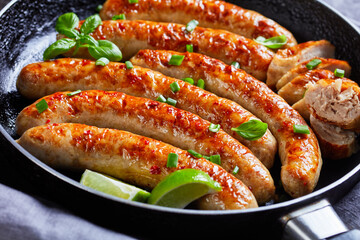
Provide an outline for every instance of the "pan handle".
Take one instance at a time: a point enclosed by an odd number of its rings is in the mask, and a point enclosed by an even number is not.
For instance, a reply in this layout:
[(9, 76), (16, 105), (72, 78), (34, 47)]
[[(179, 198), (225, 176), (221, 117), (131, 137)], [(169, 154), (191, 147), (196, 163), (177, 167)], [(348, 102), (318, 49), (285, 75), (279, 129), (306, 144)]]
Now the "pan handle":
[(283, 240), (313, 240), (320, 239), (343, 240), (351, 240), (360, 239), (360, 230), (349, 230), (341, 220), (327, 200), (320, 200), (320, 201), (292, 212), (280, 218), (280, 220), (284, 227), (283, 236)]

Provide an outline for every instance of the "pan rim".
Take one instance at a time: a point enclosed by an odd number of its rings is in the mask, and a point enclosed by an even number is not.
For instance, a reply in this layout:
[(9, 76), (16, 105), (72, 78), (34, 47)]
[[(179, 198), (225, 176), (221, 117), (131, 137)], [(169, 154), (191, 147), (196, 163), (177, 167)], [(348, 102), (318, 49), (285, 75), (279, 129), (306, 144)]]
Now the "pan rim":
[[(5, 129), (1, 124), (0, 127), (0, 133), (4, 138), (26, 158), (34, 163), (38, 167), (57, 178), (76, 188), (115, 202), (133, 207), (139, 207), (144, 208), (147, 210), (162, 212), (173, 214), (208, 216), (232, 215), (257, 214), (269, 211), (285, 209), (284, 208), (301, 206), (302, 203), (307, 202), (313, 202), (317, 197), (320, 199), (324, 199), (323, 195), (336, 187), (338, 187), (348, 181), (360, 172), (360, 163), (350, 171), (343, 176), (332, 183), (324, 187), (304, 196), (298, 198), (275, 204), (266, 206), (261, 206), (257, 208), (238, 210), (204, 210), (182, 209), (171, 208), (152, 205), (145, 203), (134, 202), (118, 198), (92, 189), (84, 186), (78, 182), (63, 174), (47, 165), (31, 154), (18, 144)], [(322, 0), (315, 0), (312, 2), (320, 4), (338, 16), (356, 32), (360, 37), (360, 29), (346, 17), (333, 7), (330, 6)], [(0, 17), (14, 5), (14, 4), (21, 0), (11, 0), (0, 12)], [(360, 180), (360, 173), (359, 176), (357, 180)]]

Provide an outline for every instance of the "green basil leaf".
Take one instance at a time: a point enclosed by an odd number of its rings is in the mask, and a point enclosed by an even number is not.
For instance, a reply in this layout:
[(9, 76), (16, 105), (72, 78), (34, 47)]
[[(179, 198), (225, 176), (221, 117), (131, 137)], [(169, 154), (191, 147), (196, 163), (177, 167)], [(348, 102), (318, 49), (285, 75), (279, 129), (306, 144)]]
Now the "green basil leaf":
[(248, 140), (253, 141), (254, 141), (260, 138), (266, 133), (268, 126), (267, 124), (255, 119), (252, 119), (242, 124), (238, 127), (237, 128), (233, 128), (230, 130), (234, 131), (242, 137)]
[(102, 57), (104, 57), (110, 60), (111, 61), (120, 61), (122, 58), (122, 53), (118, 47), (113, 43), (109, 41), (105, 40), (98, 40), (98, 46), (89, 46), (89, 50), (88, 48), (90, 54), (93, 58), (98, 59)]
[(96, 14), (91, 16), (87, 18), (86, 19), (84, 23), (83, 23), (80, 29), (80, 32), (85, 35), (92, 33), (98, 26), (102, 24), (102, 21), (99, 15), (100, 14)]
[(74, 47), (75, 47), (76, 43), (76, 41), (72, 39), (69, 39), (65, 38), (57, 41), (50, 45), (44, 52), (43, 57), (44, 61), (54, 58), (59, 55), (67, 52)]
[(99, 46), (98, 41), (93, 38), (93, 37), (89, 35), (84, 35), (86, 36), (81, 36), (80, 39), (80, 44), (87, 44), (91, 46)]
[[(71, 29), (75, 29), (79, 24), (79, 19), (77, 15), (75, 13), (69, 12), (70, 13), (66, 13), (60, 16), (57, 20), (55, 28), (59, 33), (66, 35), (67, 31), (71, 32)], [(70, 37), (69, 35), (68, 37)]]
[(57, 30), (59, 31), (58, 32), (64, 35), (69, 38), (78, 39), (80, 37), (80, 33), (75, 29), (61, 28)]
[(261, 37), (261, 36), (255, 39), (256, 42), (265, 46), (272, 49), (276, 49), (280, 48), (287, 43), (287, 37), (284, 35), (280, 35), (282, 36), (271, 37), (273, 38), (266, 39), (263, 37)]

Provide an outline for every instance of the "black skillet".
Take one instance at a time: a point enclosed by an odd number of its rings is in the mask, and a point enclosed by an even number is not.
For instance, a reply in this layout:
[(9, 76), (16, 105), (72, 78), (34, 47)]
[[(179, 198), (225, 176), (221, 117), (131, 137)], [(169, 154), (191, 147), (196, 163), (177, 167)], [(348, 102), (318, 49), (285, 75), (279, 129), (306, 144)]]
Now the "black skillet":
[[(56, 19), (60, 14), (71, 11), (83, 18), (95, 13), (96, 6), (103, 1), (75, 0), (40, 0), (36, 1), (14, 0), (0, 13), (0, 77), (0, 144), (4, 157), (2, 163), (13, 167), (33, 188), (40, 189), (37, 193), (63, 205), (80, 215), (93, 221), (98, 224), (142, 238), (181, 238), (208, 237), (212, 238), (216, 236), (249, 239), (259, 239), (264, 238), (279, 239), (282, 232), (289, 239), (295, 239), (293, 233), (307, 234), (308, 239), (321, 238), (347, 231), (333, 215), (329, 202), (333, 203), (349, 191), (360, 178), (360, 153), (348, 159), (337, 162), (324, 161), (324, 165), (316, 191), (304, 197), (250, 210), (218, 211), (201, 211), (189, 209), (182, 210), (159, 207), (138, 203), (125, 201), (87, 189), (77, 183), (79, 174), (61, 173), (50, 168), (28, 153), (15, 142), (14, 124), (17, 114), (30, 102), (21, 97), (16, 91), (15, 82), (20, 69), (29, 63), (41, 60), (43, 50), (55, 39), (54, 24)], [(349, 61), (353, 69), (351, 78), (356, 80), (360, 77), (360, 33), (340, 15), (321, 2), (312, 0), (243, 0), (230, 2), (239, 3), (242, 7), (255, 10), (273, 19), (290, 30), (300, 42), (310, 40), (327, 39), (335, 45), (337, 58)], [(324, 214), (329, 214), (324, 218), (329, 222), (322, 226)], [(273, 170), (274, 178), (278, 178), (279, 171)], [(328, 231), (327, 236), (317, 232)], [(304, 207), (300, 212), (292, 212)], [(309, 219), (316, 220), (309, 224)], [(279, 169), (280, 165), (273, 167)]]

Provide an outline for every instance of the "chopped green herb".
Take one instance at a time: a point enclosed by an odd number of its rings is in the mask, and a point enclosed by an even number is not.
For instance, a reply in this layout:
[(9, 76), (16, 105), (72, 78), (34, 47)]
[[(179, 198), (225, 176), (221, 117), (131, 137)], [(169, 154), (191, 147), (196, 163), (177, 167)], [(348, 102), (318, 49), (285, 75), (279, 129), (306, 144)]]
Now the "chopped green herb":
[(341, 69), (337, 69), (339, 68), (335, 69), (334, 73), (336, 77), (343, 78), (345, 74), (345, 71)]
[(47, 108), (48, 110), (48, 105), (45, 99), (43, 99), (37, 103), (36, 106), (38, 113), (40, 114), (46, 110)]
[(280, 35), (282, 36), (278, 36), (267, 39), (261, 36), (255, 39), (256, 42), (265, 46), (272, 49), (276, 49), (280, 48), (287, 43), (287, 37), (284, 35)]
[(319, 59), (312, 59), (311, 61), (306, 64), (306, 68), (310, 70), (312, 70), (318, 66), (322, 61)]
[(96, 9), (97, 12), (100, 12), (102, 10), (103, 6), (104, 5), (98, 5)]
[(197, 86), (200, 88), (204, 89), (205, 87), (205, 81), (203, 79), (199, 79), (197, 83)]
[(160, 102), (165, 103), (166, 101), (166, 99), (163, 95), (159, 95), (157, 99), (156, 100)]
[(215, 124), (211, 123), (209, 127), (209, 129), (210, 131), (215, 133), (219, 131), (220, 129), (220, 124)]
[(193, 85), (194, 84), (194, 80), (191, 78), (183, 78), (182, 80), (188, 83)]
[(108, 64), (109, 64), (110, 61), (106, 58), (104, 57), (99, 58), (101, 59), (96, 60), (95, 65), (106, 66)]
[(73, 92), (67, 94), (67, 96), (73, 96), (78, 94), (82, 91), (81, 90), (77, 90)]
[(183, 61), (185, 56), (183, 55), (172, 55), (170, 59), (169, 64), (170, 65), (180, 66), (182, 62)]
[(235, 61), (231, 63), (231, 65), (238, 69), (240, 68), (240, 64), (237, 62)]
[(176, 82), (174, 82), (170, 84), (170, 86), (171, 90), (175, 93), (179, 91), (180, 89), (180, 87), (178, 83)]
[(174, 153), (169, 153), (167, 161), (167, 166), (168, 168), (177, 167), (178, 163), (178, 154)]
[(138, 3), (138, 0), (128, 0), (129, 3), (132, 4)]
[(235, 176), (239, 171), (239, 167), (237, 166), (235, 166), (233, 172), (232, 172)]
[(186, 51), (192, 53), (193, 51), (193, 45), (191, 44), (187, 44), (186, 47)]
[(176, 106), (177, 101), (171, 98), (167, 98), (166, 103), (173, 106)]
[(252, 119), (242, 124), (238, 127), (236, 128), (232, 128), (231, 130), (236, 132), (237, 134), (246, 139), (250, 141), (254, 141), (259, 139), (260, 138), (266, 133), (268, 126), (267, 124), (262, 122), (262, 121), (256, 119)]
[(126, 20), (126, 18), (125, 14), (120, 14), (118, 15), (114, 15), (112, 18), (112, 20)]
[(208, 156), (203, 155), (202, 157), (207, 160), (210, 160), (210, 157)]
[(126, 61), (125, 64), (127, 69), (132, 69), (133, 68), (133, 64), (129, 61)]
[(211, 156), (210, 157), (210, 161), (216, 164), (221, 165), (221, 160), (220, 155), (213, 155)]
[(306, 134), (310, 134), (310, 133), (309, 129), (307, 125), (298, 125), (294, 124), (293, 127), (294, 134), (295, 133)]
[(199, 23), (197, 20), (192, 20), (186, 25), (186, 29), (188, 32), (192, 32), (196, 27)]
[(196, 158), (199, 158), (204, 157), (202, 155), (193, 150), (187, 150), (190, 154)]

